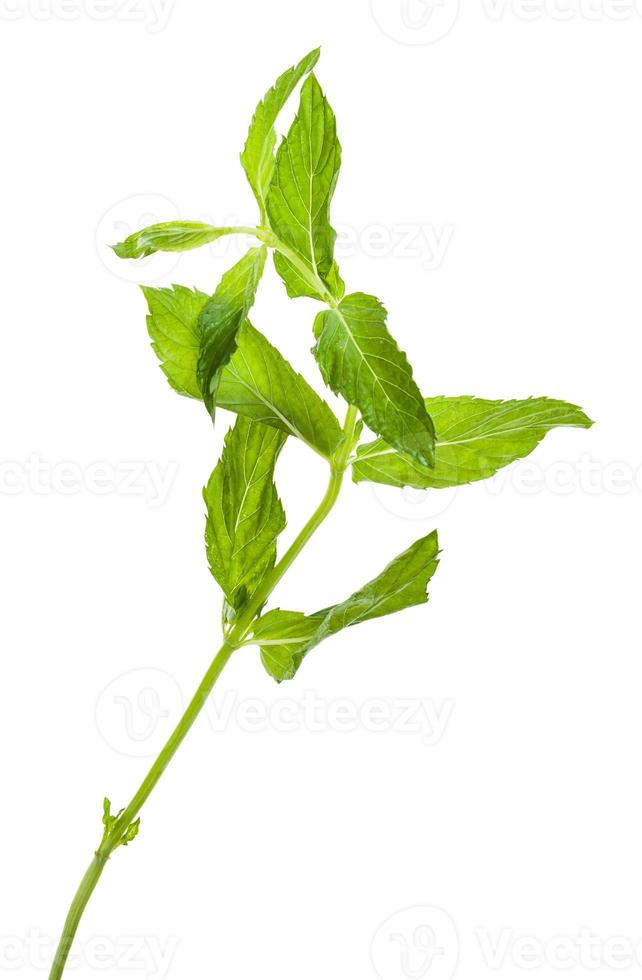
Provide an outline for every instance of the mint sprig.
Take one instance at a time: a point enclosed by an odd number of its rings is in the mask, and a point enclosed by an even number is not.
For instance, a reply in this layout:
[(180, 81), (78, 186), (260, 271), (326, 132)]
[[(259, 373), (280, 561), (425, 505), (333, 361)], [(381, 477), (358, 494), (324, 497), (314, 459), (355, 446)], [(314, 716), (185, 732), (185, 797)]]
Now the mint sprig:
[[(236, 415), (220, 457), (205, 488), (207, 558), (212, 575), (222, 590), (222, 644), (181, 719), (128, 805), (114, 815), (108, 798), (103, 803), (102, 838), (70, 907), (49, 979), (60, 980), (85, 908), (113, 851), (132, 842), (139, 834), (140, 811), (192, 727), (230, 658), (240, 649), (255, 645), (266, 669), (278, 683), (294, 678), (309, 652), (344, 629), (427, 602), (427, 585), (437, 570), (439, 549), (436, 530), (414, 542), (367, 584), (329, 608), (310, 613), (269, 608), (271, 595), (334, 507), (348, 470), (356, 482), (370, 481), (398, 487), (443, 488), (484, 479), (531, 452), (551, 428), (592, 425), (583, 411), (572, 404), (547, 398), (498, 401), (469, 397), (422, 396), (411, 365), (389, 330), (385, 308), (378, 298), (355, 290), (347, 295), (334, 254), (335, 234), (329, 212), (342, 161), (335, 116), (312, 70), (320, 57), (317, 48), (279, 77), (255, 110), (241, 160), (258, 206), (258, 224), (222, 228), (192, 221), (166, 222), (141, 229), (113, 248), (122, 259), (138, 259), (159, 251), (178, 252), (202, 247), (227, 234), (253, 236), (258, 245), (222, 275), (218, 287), (208, 294), (182, 286), (143, 289), (148, 309), (147, 325), (153, 348), (169, 384), (176, 392), (201, 402), (218, 425), (217, 407)], [(261, 281), (268, 248), (290, 297), (310, 297), (324, 304), (314, 323), (314, 357), (326, 385), (347, 402), (343, 426), (321, 396), (248, 319)], [(285, 511), (277, 490), (279, 454), (288, 438), (296, 438), (328, 463), (328, 485), (318, 507), (279, 558), (277, 541), (285, 526)], [(276, 124), (280, 111), (301, 82), (298, 113), (277, 149)], [(372, 434), (360, 441), (365, 426)]]

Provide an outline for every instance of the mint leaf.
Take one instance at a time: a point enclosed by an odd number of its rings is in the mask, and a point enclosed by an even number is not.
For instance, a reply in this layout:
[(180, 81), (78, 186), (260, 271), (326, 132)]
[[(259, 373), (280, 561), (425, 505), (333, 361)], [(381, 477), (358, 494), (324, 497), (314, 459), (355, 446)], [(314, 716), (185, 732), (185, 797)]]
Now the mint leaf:
[(308, 644), (314, 644), (314, 639), (324, 619), (324, 613), (308, 616), (301, 613), (274, 609), (264, 615), (254, 624), (252, 641), (259, 645), (263, 663), (269, 673), (279, 682), (293, 677), (303, 657), (303, 651), (308, 649)]
[[(328, 293), (324, 296), (314, 281), (314, 273), (310, 269), (305, 276), (283, 253), (276, 250), (273, 254), (274, 265), (286, 288), (287, 295), (291, 298), (310, 297), (324, 301), (328, 301)], [(327, 289), (330, 297), (338, 300), (344, 295), (345, 285), (340, 275), (337, 264), (333, 261), (330, 271), (323, 284)], [(278, 244), (274, 247), (278, 249)]]
[(277, 610), (270, 611), (255, 622), (252, 640), (260, 646), (262, 660), (268, 672), (279, 682), (293, 677), (306, 654), (314, 647), (330, 636), (350, 626), (428, 602), (427, 586), (437, 567), (439, 550), (437, 531), (423, 537), (390, 563), (382, 573), (343, 602), (310, 616), (299, 613)]
[(360, 292), (345, 296), (337, 308), (320, 313), (316, 318), (314, 330), (317, 342), (314, 352), (326, 384), (360, 410), (365, 422), (371, 430), (422, 464), (430, 465), (433, 459), (434, 429), (420, 393), (413, 379), (411, 367), (387, 329), (385, 307), (374, 297)]
[(238, 233), (238, 229), (231, 227), (216, 227), (199, 222), (189, 221), (176, 221), (156, 224), (135, 232), (122, 242), (112, 247), (117, 256), (124, 259), (136, 259), (148, 256), (158, 251), (169, 252), (177, 252), (195, 249), (218, 239), (223, 236)]
[[(330, 224), (329, 211), (341, 163), (341, 148), (337, 138), (335, 117), (313, 73), (303, 85), (298, 113), (286, 137), (279, 147), (267, 199), (267, 213), (272, 230), (303, 265), (313, 280), (318, 278), (335, 296), (338, 289), (341, 295), (343, 289), (333, 257), (336, 233)], [(310, 296), (323, 299), (323, 293), (284, 256), (276, 254), (275, 264), (291, 296)]]
[(396, 612), (409, 607), (428, 602), (427, 585), (437, 568), (439, 549), (437, 532), (433, 531), (413, 544), (389, 564), (382, 573), (342, 603), (329, 609), (317, 637), (317, 642), (349, 626)]
[(283, 255), (277, 251), (273, 251), (273, 258), (274, 265), (286, 288), (287, 295), (291, 298), (295, 298), (307, 296), (317, 299), (323, 299), (314, 286), (311, 286), (309, 276), (305, 276)]
[(180, 394), (198, 399), (202, 397), (197, 378), (197, 366), (201, 343), (199, 316), (209, 298), (206, 294), (179, 285), (168, 288), (142, 287), (148, 305), (149, 313), (147, 320), (148, 333), (152, 341), (152, 347), (171, 386)]
[(593, 423), (579, 407), (565, 402), (544, 397), (521, 400), (495, 401), (464, 396), (460, 397), (439, 397), (426, 399), (426, 406), (432, 417), (437, 431), (434, 468), (429, 469), (402, 455), (381, 439), (359, 447), (353, 467), (353, 478), (357, 483), (364, 480), (400, 487), (408, 485), (419, 488), (441, 488), (461, 485), (491, 477), (502, 467), (528, 455), (552, 428), (564, 426), (590, 428)]
[(281, 75), (256, 108), (249, 130), (247, 140), (240, 159), (262, 213), (265, 213), (266, 198), (275, 163), (274, 150), (276, 139), (274, 125), (279, 114), (300, 80), (313, 68), (319, 59), (321, 49), (317, 48), (304, 57), (297, 65), (289, 69)]
[(236, 347), (236, 335), (254, 302), (257, 288), (264, 268), (266, 253), (265, 247), (251, 249), (237, 264), (225, 273), (218, 287), (201, 311), (198, 325), (201, 343), (197, 365), (198, 384), (206, 407), (213, 416), (217, 389), (222, 369), (229, 361)]
[(222, 374), (217, 395), (218, 406), (275, 426), (300, 439), (327, 458), (337, 449), (343, 437), (340, 425), (330, 408), (266, 338), (246, 321), (237, 334), (237, 349)]
[(285, 526), (285, 515), (273, 481), (275, 463), (287, 436), (273, 427), (239, 416), (234, 426), (227, 434), (222, 455), (204, 491), (204, 497), (207, 508), (206, 549), (211, 572), (223, 590), (227, 604), (236, 614), (242, 609), (268, 570), (273, 567), (276, 553), (276, 539)]

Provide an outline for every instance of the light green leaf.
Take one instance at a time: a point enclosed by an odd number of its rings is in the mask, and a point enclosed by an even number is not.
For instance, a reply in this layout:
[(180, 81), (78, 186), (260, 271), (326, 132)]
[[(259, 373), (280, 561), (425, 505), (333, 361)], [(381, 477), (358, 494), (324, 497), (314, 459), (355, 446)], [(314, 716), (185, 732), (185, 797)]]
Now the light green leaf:
[(351, 404), (359, 408), (368, 427), (397, 448), (423, 464), (430, 465), (433, 459), (434, 429), (405, 354), (401, 352), (386, 326), (386, 309), (375, 297), (360, 292), (345, 297), (336, 309), (325, 311), (317, 316), (314, 329), (317, 342), (314, 352), (324, 379), (334, 392), (340, 394)]
[(187, 221), (176, 221), (156, 224), (135, 232), (123, 241), (112, 248), (118, 257), (126, 259), (136, 259), (148, 256), (156, 252), (178, 252), (195, 249), (212, 242), (223, 236), (238, 233), (238, 229), (231, 227), (216, 227), (199, 222)]
[(109, 832), (115, 820), (111, 813), (111, 802), (106, 796), (103, 801), (103, 812), (102, 823)]
[(282, 74), (257, 107), (251, 123), (246, 143), (240, 159), (262, 213), (265, 214), (265, 202), (275, 163), (274, 150), (276, 139), (274, 125), (279, 114), (300, 80), (313, 68), (319, 59), (321, 49), (317, 48), (304, 57), (299, 63)]
[(566, 426), (589, 428), (593, 423), (579, 407), (562, 401), (542, 397), (507, 401), (494, 401), (465, 396), (461, 397), (439, 397), (426, 399), (426, 406), (432, 417), (437, 431), (434, 468), (429, 469), (400, 454), (380, 439), (359, 447), (353, 467), (353, 478), (357, 483), (364, 480), (400, 487), (408, 485), (419, 488), (441, 488), (461, 485), (490, 477), (502, 467), (528, 455), (552, 428)]
[(340, 425), (330, 408), (263, 335), (246, 321), (237, 334), (237, 349), (222, 374), (216, 400), (218, 406), (276, 427), (299, 438), (325, 457), (330, 457), (344, 437)]
[[(304, 276), (300, 270), (282, 253), (278, 251), (278, 245), (276, 245), (273, 255), (274, 266), (284, 283), (289, 298), (310, 297), (324, 301), (328, 299), (327, 295), (323, 296), (308, 276)], [(325, 284), (331, 297), (337, 300), (341, 299), (345, 292), (345, 286), (338, 269), (337, 263), (333, 261), (329, 274), (326, 278)]]
[[(267, 199), (267, 213), (272, 230), (306, 267), (313, 277), (319, 278), (332, 291), (339, 288), (340, 278), (332, 257), (336, 234), (330, 223), (330, 205), (337, 180), (341, 161), (341, 148), (337, 138), (335, 117), (313, 73), (303, 85), (298, 113), (287, 136), (280, 145)], [(276, 268), (282, 276), (291, 296), (305, 295), (323, 299), (323, 295), (306, 280), (287, 258), (280, 254), (274, 257)]]
[[(103, 803), (103, 811), (102, 822), (104, 826), (103, 843), (112, 832), (116, 824), (124, 811), (121, 809), (116, 814), (112, 814), (111, 809), (111, 801), (105, 796)], [(116, 846), (123, 844), (127, 844), (137, 836), (140, 820), (138, 820), (135, 827), (131, 825), (124, 835), (118, 842)]]
[(290, 298), (296, 298), (306, 296), (311, 296), (317, 299), (322, 298), (310, 284), (309, 278), (304, 277), (300, 271), (282, 254), (275, 250), (273, 253), (273, 260), (275, 268), (282, 280), (286, 288), (287, 294)]
[(310, 616), (299, 613), (277, 610), (270, 611), (255, 623), (252, 640), (260, 646), (263, 663), (270, 674), (279, 682), (293, 677), (305, 656), (311, 649), (330, 636), (350, 626), (427, 602), (427, 586), (437, 567), (439, 550), (437, 532), (433, 532), (419, 540), (397, 558), (378, 576), (343, 602)]
[(265, 246), (251, 250), (225, 274), (214, 294), (204, 306), (199, 317), (200, 348), (197, 366), (197, 380), (206, 407), (213, 416), (218, 385), (222, 370), (229, 361), (236, 347), (236, 335), (254, 302), (257, 288), (264, 268), (266, 253)]
[(234, 426), (227, 434), (223, 453), (204, 491), (204, 497), (207, 508), (206, 549), (211, 572), (223, 590), (228, 606), (237, 613), (247, 602), (266, 573), (274, 564), (276, 553), (276, 539), (285, 526), (285, 515), (273, 481), (275, 463), (287, 436), (276, 428), (239, 416)]
[(308, 616), (301, 613), (274, 609), (262, 616), (254, 625), (252, 641), (260, 646), (262, 661), (268, 672), (279, 682), (293, 677), (310, 643), (314, 645), (316, 634), (324, 619), (324, 613)]
[(206, 294), (179, 285), (168, 288), (142, 287), (149, 309), (147, 325), (153, 349), (170, 384), (178, 393), (194, 398), (202, 399), (197, 377), (197, 366), (201, 342), (199, 326), (199, 317), (209, 298)]
[(122, 838), (120, 843), (124, 846), (126, 846), (134, 840), (135, 840), (139, 833), (140, 829), (141, 818), (139, 817), (129, 826)]

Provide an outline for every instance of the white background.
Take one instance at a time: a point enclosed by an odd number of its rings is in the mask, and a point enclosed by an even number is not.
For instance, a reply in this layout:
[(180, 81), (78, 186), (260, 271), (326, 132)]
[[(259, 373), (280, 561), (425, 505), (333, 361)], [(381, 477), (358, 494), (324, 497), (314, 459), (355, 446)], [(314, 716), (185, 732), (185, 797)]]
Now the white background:
[[(490, 483), (429, 496), (347, 485), (338, 508), (275, 597), (285, 607), (310, 610), (348, 595), (418, 537), (438, 526), (444, 555), (427, 606), (344, 633), (311, 655), (294, 681), (279, 688), (265, 675), (253, 649), (235, 656), (211, 705), (144, 811), (140, 839), (113, 857), (81, 928), (76, 977), (392, 980), (541, 976), (640, 976), (641, 925), (639, 580), (642, 453), (639, 434), (642, 7), (616, 0), (475, 0), (424, 7), (400, 0), (240, 3), (0, 0), (0, 55), (4, 134), (1, 263), (3, 274), (1, 555), (2, 635), (0, 722), (2, 749), (0, 972), (18, 980), (46, 976), (47, 953), (99, 836), (102, 796), (124, 806), (218, 645), (219, 598), (204, 561), (202, 488), (217, 457), (227, 418), (213, 432), (202, 406), (171, 393), (149, 348), (138, 282), (180, 282), (211, 291), (244, 242), (135, 265), (117, 262), (106, 247), (143, 222), (176, 218), (254, 221), (254, 204), (237, 159), (254, 106), (276, 75), (318, 43), (324, 44), (318, 74), (337, 115), (345, 159), (333, 211), (347, 287), (378, 293), (427, 393), (562, 397), (582, 405), (599, 425), (553, 433), (531, 458)], [(312, 381), (312, 300), (289, 301), (270, 267), (253, 318)], [(323, 492), (324, 468), (303, 447), (288, 445), (277, 471), (291, 538)]]

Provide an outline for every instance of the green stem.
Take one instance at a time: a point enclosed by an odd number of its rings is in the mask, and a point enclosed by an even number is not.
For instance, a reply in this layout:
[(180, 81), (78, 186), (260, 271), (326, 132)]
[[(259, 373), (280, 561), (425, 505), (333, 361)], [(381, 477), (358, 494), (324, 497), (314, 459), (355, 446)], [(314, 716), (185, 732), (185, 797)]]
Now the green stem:
[(58, 946), (50, 975), (50, 980), (57, 980), (62, 976), (77, 929), (87, 904), (102, 874), (107, 859), (96, 853), (80, 884), (72, 903), (64, 925), (62, 937)]
[(93, 860), (82, 880), (71, 906), (50, 974), (50, 980), (58, 980), (62, 976), (73, 940), (83, 913), (111, 854), (119, 845), (122, 838), (156, 785), (198, 716), (223, 669), (236, 648), (226, 641), (215, 657), (184, 714), (129, 804), (116, 821), (96, 852)]
[(331, 461), (331, 476), (326, 492), (320, 504), (282, 558), (263, 581), (222, 645), (182, 717), (129, 804), (118, 817), (98, 848), (72, 902), (48, 980), (61, 980), (70, 950), (83, 914), (111, 854), (122, 842), (122, 838), (137, 816), (196, 720), (233, 652), (242, 646), (251, 624), (272, 592), (291, 566), (312, 536), (332, 510), (340, 491), (349, 456), (352, 451), (358, 411), (349, 406), (344, 426), (344, 440)]
[(227, 235), (245, 235), (260, 238), (260, 234), (262, 231), (262, 226), (251, 226), (222, 226), (212, 227), (212, 231), (218, 232), (221, 237)]
[(359, 411), (350, 405), (347, 412), (344, 427), (344, 439), (331, 462), (331, 476), (322, 501), (273, 570), (266, 576), (253, 595), (251, 601), (237, 622), (229, 637), (239, 643), (243, 642), (249, 628), (258, 612), (313, 535), (330, 513), (340, 493), (349, 455), (353, 447), (355, 429)]

